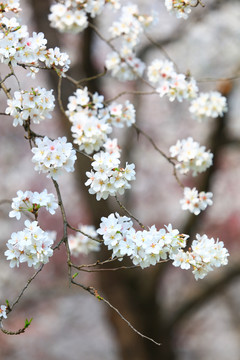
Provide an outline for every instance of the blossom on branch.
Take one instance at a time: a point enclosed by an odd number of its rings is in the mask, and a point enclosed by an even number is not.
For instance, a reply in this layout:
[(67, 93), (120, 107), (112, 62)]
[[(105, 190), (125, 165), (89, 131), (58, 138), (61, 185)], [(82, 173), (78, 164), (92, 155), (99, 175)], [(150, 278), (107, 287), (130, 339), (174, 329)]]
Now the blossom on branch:
[(6, 320), (7, 316), (7, 312), (6, 314), (7, 307), (5, 305), (1, 305), (0, 308), (0, 320), (1, 322), (1, 318), (5, 318)]
[(195, 187), (192, 189), (188, 187), (184, 187), (184, 199), (181, 199), (180, 202), (181, 205), (183, 210), (188, 210), (196, 215), (200, 214), (200, 212), (213, 204), (212, 197), (213, 196), (212, 192), (207, 192), (201, 191), (199, 194)]
[(18, 221), (21, 217), (21, 213), (27, 211), (36, 214), (40, 208), (45, 207), (48, 212), (53, 215), (58, 207), (58, 204), (53, 193), (48, 193), (45, 188), (41, 193), (28, 191), (23, 192), (20, 189), (17, 193), (18, 197), (14, 198), (11, 206), (13, 210), (9, 212), (9, 217), (15, 217)]
[(156, 90), (159, 93), (160, 97), (167, 96), (171, 102), (176, 99), (180, 102), (182, 102), (184, 98), (188, 100), (193, 99), (197, 96), (198, 91), (198, 87), (194, 78), (188, 78), (186, 75), (177, 73), (174, 68), (174, 64), (168, 60), (163, 60), (155, 59), (148, 67), (148, 72), (147, 74), (150, 81), (158, 86)]
[[(42, 32), (39, 33), (33, 32), (32, 36), (29, 36), (27, 25), (21, 25), (15, 17), (8, 18), (3, 16), (0, 11), (1, 16), (0, 33), (0, 62), (8, 64), (12, 66), (21, 65), (25, 68), (29, 68), (29, 75), (33, 78), (35, 78), (40, 62), (45, 63), (46, 67), (55, 69), (59, 76), (64, 76), (64, 74), (69, 68), (70, 61), (69, 56), (65, 53), (61, 53), (59, 48), (49, 49), (46, 46), (47, 42)], [(17, 7), (14, 12), (18, 11)]]
[(114, 8), (118, 9), (120, 6), (120, 0), (67, 0), (60, 3), (50, 5), (50, 13), (48, 17), (51, 26), (58, 29), (60, 32), (73, 33), (78, 33), (84, 30), (88, 25), (88, 17), (94, 18), (98, 15), (101, 14), (106, 4), (110, 4)]
[(28, 266), (37, 269), (40, 265), (48, 262), (50, 257), (53, 255), (53, 251), (51, 248), (54, 240), (51, 234), (42, 230), (38, 225), (37, 221), (30, 222), (28, 219), (24, 223), (26, 228), (22, 231), (12, 233), (11, 238), (7, 243), (8, 250), (5, 251), (5, 255), (10, 262), (10, 267), (19, 267), (19, 263), (27, 262)]
[(173, 265), (177, 267), (181, 267), (183, 269), (188, 269), (192, 266), (193, 270), (192, 272), (196, 280), (204, 278), (208, 273), (213, 270), (213, 267), (219, 267), (223, 265), (227, 265), (228, 259), (229, 254), (222, 241), (215, 241), (214, 238), (209, 239), (205, 234), (201, 236), (198, 233), (195, 240), (192, 243), (191, 249), (189, 251), (185, 252), (181, 250), (173, 256)]
[(221, 117), (226, 113), (228, 109), (227, 106), (227, 99), (218, 92), (216, 91), (211, 91), (213, 92), (205, 93), (200, 93), (200, 95), (196, 98), (192, 100), (189, 110), (192, 115), (194, 119), (198, 120), (200, 122), (205, 120), (210, 117), (214, 118)]
[(95, 151), (99, 151), (100, 149), (108, 139), (108, 134), (112, 133), (112, 126), (118, 127), (131, 126), (135, 121), (135, 110), (133, 105), (127, 100), (124, 105), (113, 103), (108, 106), (104, 104), (104, 97), (96, 92), (93, 95), (89, 94), (87, 86), (83, 89), (77, 89), (73, 96), (69, 96), (68, 108), (66, 114), (73, 125), (72, 125), (71, 129), (75, 143), (78, 145), (80, 150), (84, 150), (88, 155)]
[(63, 169), (69, 172), (74, 172), (74, 165), (76, 158), (76, 152), (73, 148), (71, 143), (67, 143), (66, 137), (60, 137), (55, 140), (50, 140), (46, 135), (43, 139), (37, 138), (36, 143), (37, 147), (33, 147), (31, 150), (34, 155), (32, 159), (35, 165), (34, 169), (39, 172), (48, 173), (47, 177), (49, 178), (51, 177), (56, 180), (59, 175), (61, 174)]
[(110, 214), (107, 218), (102, 216), (100, 227), (97, 231), (103, 238), (104, 244), (113, 252), (112, 257), (118, 257), (120, 261), (124, 256), (129, 256), (135, 265), (140, 265), (142, 269), (151, 265), (156, 265), (159, 261), (168, 259), (173, 260), (173, 265), (185, 269), (193, 268), (193, 273), (196, 279), (205, 277), (209, 271), (213, 270), (213, 267), (219, 267), (228, 263), (227, 257), (230, 256), (223, 242), (215, 241), (213, 238), (209, 239), (205, 234), (201, 237), (198, 233), (189, 251), (183, 251), (187, 244), (188, 235), (180, 234), (177, 229), (173, 229), (171, 223), (158, 231), (154, 225), (147, 230), (137, 231), (133, 228), (133, 224), (130, 218), (125, 216), (121, 217), (118, 213)]
[(31, 90), (32, 91), (14, 91), (14, 99), (8, 99), (7, 102), (8, 106), (5, 111), (6, 114), (9, 114), (14, 117), (13, 126), (23, 125), (24, 121), (30, 119), (33, 123), (38, 124), (45, 118), (52, 118), (50, 112), (54, 110), (54, 103), (55, 99), (52, 93), (53, 90), (48, 91), (44, 88), (39, 87)]
[(111, 71), (111, 75), (121, 81), (130, 81), (142, 76), (146, 65), (140, 59), (136, 57), (136, 52), (135, 47), (139, 44), (141, 35), (156, 23), (156, 17), (153, 15), (141, 15), (137, 5), (131, 5), (123, 6), (121, 10), (121, 14), (119, 21), (115, 21), (109, 29), (109, 32), (111, 36), (111, 40), (120, 38), (122, 41), (121, 46), (118, 52), (114, 51), (108, 54), (105, 63), (107, 69)]
[(179, 162), (175, 166), (177, 170), (179, 170), (181, 174), (185, 174), (192, 170), (192, 176), (196, 176), (199, 173), (206, 171), (206, 169), (212, 165), (213, 154), (209, 150), (205, 152), (205, 146), (200, 146), (198, 142), (194, 141), (190, 136), (189, 138), (177, 141), (176, 145), (171, 146), (169, 150), (172, 158), (174, 158)]
[(119, 152), (115, 151), (111, 153), (101, 151), (93, 156), (94, 161), (92, 164), (93, 170), (90, 172), (86, 172), (87, 177), (90, 178), (85, 183), (86, 187), (90, 185), (89, 191), (90, 194), (96, 194), (96, 199), (98, 200), (102, 199), (106, 200), (110, 196), (115, 196), (118, 194), (123, 195), (126, 189), (130, 189), (131, 187), (129, 181), (135, 180), (135, 165), (126, 163), (125, 168), (120, 168)]
[(181, 18), (186, 19), (188, 18), (188, 15), (191, 11), (191, 0), (165, 0), (165, 5), (168, 11), (171, 13), (175, 14), (177, 18)]
[(120, 259), (126, 255), (130, 257), (134, 265), (139, 265), (143, 268), (154, 265), (161, 260), (171, 259), (175, 253), (186, 246), (187, 235), (180, 234), (177, 229), (173, 229), (171, 224), (170, 224), (164, 228), (157, 230), (155, 224), (147, 230), (137, 231), (133, 228), (133, 224), (130, 218), (125, 216), (121, 216), (117, 213), (113, 214), (110, 214), (108, 218), (102, 217), (100, 227), (97, 232), (103, 236), (104, 243), (108, 248), (108, 249), (113, 251), (112, 256), (120, 258)]

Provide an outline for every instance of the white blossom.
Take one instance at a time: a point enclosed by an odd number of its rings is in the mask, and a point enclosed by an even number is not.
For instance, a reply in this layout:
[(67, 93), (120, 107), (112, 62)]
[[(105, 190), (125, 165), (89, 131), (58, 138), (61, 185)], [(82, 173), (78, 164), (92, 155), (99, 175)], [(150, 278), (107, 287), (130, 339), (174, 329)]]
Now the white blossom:
[(208, 272), (213, 270), (213, 267), (219, 267), (223, 265), (227, 265), (228, 261), (229, 254), (222, 241), (215, 241), (214, 238), (208, 238), (206, 234), (200, 236), (198, 233), (195, 240), (192, 243), (191, 249), (185, 253), (183, 250), (173, 256), (173, 266), (179, 266), (183, 269), (189, 269), (191, 265), (193, 269), (192, 272), (196, 280), (204, 278), (208, 273)]
[(29, 220), (26, 220), (24, 224), (25, 224), (25, 229), (16, 233), (12, 233), (11, 237), (12, 238), (8, 240), (7, 245), (8, 250), (4, 253), (8, 260), (10, 260), (10, 267), (19, 267), (19, 263), (27, 262), (28, 266), (37, 269), (40, 265), (48, 262), (50, 257), (53, 255), (53, 251), (51, 248), (53, 241), (52, 235), (47, 232), (43, 231), (38, 225), (37, 221), (30, 222)]
[(8, 99), (7, 102), (8, 106), (5, 111), (6, 114), (9, 114), (14, 117), (13, 126), (23, 125), (24, 121), (30, 119), (33, 123), (38, 124), (45, 118), (50, 118), (53, 116), (49, 113), (54, 110), (54, 103), (55, 99), (52, 93), (53, 90), (48, 91), (44, 88), (39, 88), (31, 89), (31, 91), (15, 91), (13, 99)]
[(176, 99), (181, 102), (185, 99), (190, 100), (196, 97), (198, 92), (198, 88), (195, 79), (186, 77), (186, 75), (177, 73), (174, 68), (174, 64), (168, 60), (163, 60), (155, 59), (148, 67), (148, 77), (151, 82), (157, 85), (156, 91), (159, 93), (160, 97), (167, 96), (171, 102)]
[(22, 213), (27, 211), (36, 214), (40, 208), (45, 207), (47, 211), (51, 214), (55, 214), (55, 210), (58, 208), (58, 204), (53, 193), (48, 193), (45, 188), (41, 193), (28, 191), (23, 192), (22, 190), (17, 191), (17, 197), (12, 199), (13, 201), (11, 205), (13, 210), (9, 212), (9, 217), (15, 217), (18, 221), (21, 217)]
[(76, 158), (76, 152), (73, 148), (71, 143), (67, 143), (66, 137), (60, 137), (55, 140), (51, 140), (46, 136), (43, 138), (36, 138), (36, 146), (31, 149), (34, 155), (32, 159), (35, 165), (34, 169), (39, 172), (48, 173), (47, 177), (51, 177), (56, 180), (58, 176), (62, 171), (63, 169), (69, 172), (74, 172), (74, 165)]
[(1, 305), (0, 308), (0, 320), (1, 322), (1, 318), (5, 318), (6, 320), (7, 316), (7, 311), (6, 313), (7, 307), (5, 305)]
[(178, 162), (176, 165), (176, 169), (180, 171), (180, 173), (185, 174), (192, 170), (193, 177), (200, 173), (206, 171), (206, 169), (212, 165), (213, 154), (208, 150), (207, 152), (205, 146), (200, 146), (198, 142), (195, 142), (190, 136), (189, 138), (177, 141), (176, 145), (171, 146), (169, 150), (172, 158), (176, 158)]
[(165, 260), (169, 257), (170, 259), (180, 249), (186, 246), (187, 235), (180, 234), (177, 229), (173, 229), (171, 224), (170, 224), (164, 228), (157, 230), (155, 224), (147, 230), (137, 231), (132, 227), (133, 225), (131, 219), (125, 216), (121, 216), (117, 213), (113, 214), (110, 214), (108, 218), (102, 217), (100, 227), (97, 232), (103, 236), (104, 243), (108, 248), (108, 249), (113, 251), (113, 257), (121, 258), (126, 255), (130, 257), (134, 265), (139, 265), (143, 268), (154, 265), (161, 260)]
[(183, 210), (188, 210), (196, 215), (200, 214), (201, 211), (206, 209), (210, 204), (210, 207), (213, 203), (212, 198), (213, 194), (211, 192), (207, 192), (201, 191), (200, 193), (194, 188), (192, 189), (188, 187), (184, 187), (184, 198), (180, 200), (180, 204), (181, 204)]
[(171, 13), (175, 14), (177, 18), (181, 18), (186, 19), (188, 18), (188, 14), (191, 12), (191, 0), (165, 0), (165, 5), (168, 11)]
[(103, 198), (104, 200), (108, 198), (109, 195), (114, 196), (118, 194), (122, 195), (125, 191), (125, 189), (131, 188), (129, 181), (135, 180), (135, 164), (126, 164), (125, 168), (120, 168), (119, 152), (117, 151), (110, 153), (101, 151), (93, 156), (94, 161), (92, 163), (93, 171), (85, 173), (89, 179), (85, 182), (85, 186), (90, 186), (89, 191), (90, 194), (96, 194), (96, 199), (99, 200)]
[(84, 150), (88, 154), (98, 151), (104, 144), (108, 140), (108, 136), (112, 131), (113, 126), (117, 127), (130, 126), (135, 122), (135, 110), (133, 105), (127, 100), (124, 105), (113, 103), (108, 106), (104, 105), (104, 97), (96, 93), (90, 95), (86, 86), (84, 89), (77, 89), (73, 95), (69, 97), (68, 108), (66, 114), (69, 118), (70, 122), (73, 124), (71, 128), (74, 140), (73, 142), (78, 145), (80, 150)]
[(227, 99), (218, 92), (216, 91), (211, 91), (213, 92), (205, 93), (200, 93), (200, 94), (197, 98), (192, 100), (189, 110), (192, 115), (194, 119), (198, 120), (200, 122), (207, 119), (207, 118), (211, 117), (213, 118), (222, 117), (227, 110), (228, 110), (227, 105)]

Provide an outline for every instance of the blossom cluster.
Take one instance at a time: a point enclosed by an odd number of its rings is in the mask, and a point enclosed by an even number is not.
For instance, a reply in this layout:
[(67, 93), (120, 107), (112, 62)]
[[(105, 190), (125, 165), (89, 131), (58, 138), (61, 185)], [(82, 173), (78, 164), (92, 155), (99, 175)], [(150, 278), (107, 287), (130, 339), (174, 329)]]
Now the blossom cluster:
[(197, 96), (198, 88), (196, 82), (193, 78), (188, 78), (183, 74), (179, 74), (174, 70), (174, 65), (171, 61), (167, 60), (163, 60), (155, 59), (148, 68), (148, 79), (153, 83), (157, 84), (158, 88), (156, 90), (162, 98), (165, 95), (167, 95), (170, 101), (174, 101), (176, 98), (180, 103), (184, 99), (192, 99)]
[(74, 139), (73, 142), (77, 144), (80, 150), (84, 150), (87, 154), (91, 154), (95, 151), (99, 151), (100, 148), (106, 140), (108, 134), (112, 132), (111, 126), (107, 123), (107, 119), (103, 110), (102, 112), (103, 104), (103, 96), (99, 96), (96, 92), (91, 98), (88, 92), (88, 88), (86, 87), (83, 89), (77, 89), (75, 93), (71, 96), (69, 98), (66, 114), (72, 124), (71, 130)]
[(213, 154), (209, 150), (205, 152), (205, 146), (200, 146), (199, 143), (193, 140), (191, 136), (189, 138), (177, 141), (176, 145), (171, 146), (169, 150), (172, 158), (174, 158), (179, 162), (175, 166), (177, 170), (179, 170), (181, 174), (185, 174), (192, 170), (192, 176), (196, 176), (199, 173), (203, 172), (212, 165)]
[(7, 102), (8, 106), (5, 111), (6, 114), (9, 114), (14, 117), (13, 126), (23, 125), (24, 121), (30, 118), (35, 124), (39, 124), (43, 119), (52, 117), (50, 112), (54, 110), (54, 103), (55, 99), (52, 93), (53, 90), (48, 91), (44, 88), (40, 88), (35, 88), (28, 91), (15, 91), (13, 99), (8, 99)]
[(85, 182), (86, 187), (90, 185), (89, 191), (90, 194), (96, 194), (96, 199), (98, 200), (102, 199), (106, 200), (110, 196), (115, 196), (118, 194), (122, 195), (125, 191), (125, 189), (131, 188), (129, 181), (135, 180), (135, 165), (126, 163), (125, 168), (119, 168), (120, 163), (119, 156), (120, 158), (120, 153), (116, 147), (115, 150), (110, 153), (107, 151), (103, 151), (96, 153), (93, 157), (94, 161), (92, 163), (93, 170), (85, 173), (89, 179)]
[(211, 206), (213, 204), (212, 197), (213, 196), (212, 192), (206, 192), (202, 191), (200, 192), (195, 188), (192, 189), (188, 187), (184, 187), (184, 198), (180, 200), (180, 203), (183, 210), (188, 210), (192, 213), (196, 215), (201, 214), (199, 213), (207, 208), (207, 206)]
[(126, 100), (124, 104), (125, 105), (121, 104), (114, 103), (110, 104), (107, 109), (109, 112), (109, 116), (107, 121), (112, 125), (116, 127), (122, 128), (125, 124), (128, 127), (133, 126), (131, 125), (135, 123), (135, 109), (133, 105), (128, 101), (130, 100)]
[(192, 100), (191, 105), (189, 109), (190, 113), (192, 114), (194, 119), (198, 120), (200, 122), (207, 119), (209, 117), (216, 118), (220, 116), (223, 116), (224, 114), (227, 110), (227, 102), (226, 97), (222, 96), (219, 92), (215, 91), (211, 91), (213, 92), (205, 93), (200, 93), (198, 97), (197, 98)]
[(21, 11), (20, 4), (19, 0), (3, 0), (1, 1), (0, 14), (0, 21), (3, 17), (3, 16), (7, 14), (8, 12), (12, 12), (16, 14), (20, 12)]
[(154, 24), (156, 19), (152, 16), (143, 15), (139, 13), (138, 5), (128, 5), (122, 7), (121, 11), (122, 11), (119, 21), (115, 21), (109, 29), (111, 35), (111, 39), (121, 38), (122, 42), (119, 52), (114, 51), (108, 54), (105, 63), (107, 69), (111, 71), (111, 75), (121, 81), (132, 80), (136, 79), (138, 76), (142, 76), (145, 68), (145, 64), (140, 59), (136, 57), (135, 47), (140, 42), (140, 35), (152, 25)]
[(172, 62), (168, 60), (163, 60), (155, 59), (148, 67), (147, 75), (150, 82), (157, 85), (156, 91), (159, 93), (160, 97), (167, 96), (171, 102), (176, 99), (181, 103), (184, 99), (190, 101), (189, 111), (193, 118), (200, 121), (209, 117), (216, 118), (223, 115), (227, 110), (227, 102), (226, 98), (216, 91), (214, 91), (207, 93), (202, 93), (198, 94), (199, 90), (196, 81), (193, 77), (187, 77), (186, 75), (177, 73)]
[(28, 191), (23, 192), (22, 190), (17, 191), (17, 197), (13, 198), (13, 202), (12, 202), (11, 206), (13, 210), (9, 212), (9, 217), (15, 217), (18, 221), (21, 217), (21, 212), (30, 212), (36, 214), (40, 208), (45, 207), (48, 212), (53, 215), (58, 207), (58, 204), (53, 193), (48, 193), (45, 188), (41, 193)]
[(58, 176), (62, 173), (63, 169), (69, 172), (74, 172), (74, 165), (76, 158), (76, 152), (73, 148), (71, 143), (67, 143), (66, 137), (60, 137), (55, 140), (51, 140), (46, 136), (43, 138), (36, 138), (36, 146), (31, 149), (34, 155), (32, 159), (35, 165), (34, 169), (39, 172), (48, 173), (47, 177), (49, 178), (51, 177), (56, 180)]
[(227, 265), (228, 259), (229, 254), (222, 241), (215, 241), (214, 238), (208, 238), (206, 234), (202, 235), (197, 234), (195, 239), (192, 243), (191, 249), (189, 251), (185, 252), (181, 250), (173, 256), (173, 265), (177, 267), (181, 267), (183, 269), (188, 269), (192, 266), (193, 270), (192, 272), (194, 275), (196, 280), (204, 278), (208, 273), (213, 270), (213, 267), (219, 267), (222, 265)]
[[(33, 32), (32, 36), (29, 36), (27, 25), (21, 25), (19, 21), (14, 17), (8, 18), (1, 15), (0, 34), (0, 62), (8, 64), (11, 63), (12, 67), (20, 64), (28, 67), (30, 71), (29, 75), (34, 78), (39, 69), (39, 62), (45, 63), (46, 67), (55, 69), (59, 75), (63, 75), (69, 68), (70, 61), (69, 56), (65, 53), (60, 52), (59, 48), (49, 49), (46, 46), (47, 42), (42, 32), (39, 33)], [(16, 12), (18, 11), (18, 7), (16, 7)], [(10, 7), (15, 5), (11, 4)]]
[(112, 132), (112, 126), (121, 127), (125, 125), (130, 126), (135, 122), (135, 110), (132, 104), (127, 100), (124, 105), (114, 103), (108, 106), (104, 106), (104, 97), (97, 93), (90, 95), (86, 86), (84, 89), (77, 89), (73, 96), (69, 96), (68, 109), (66, 113), (73, 125), (72, 125), (71, 129), (75, 143), (78, 145), (80, 150), (84, 150), (88, 155), (95, 151), (99, 151), (108, 138), (107, 135)]
[(52, 27), (57, 28), (61, 32), (79, 33), (85, 29), (88, 25), (88, 16), (93, 18), (100, 14), (103, 10), (106, 2), (116, 8), (116, 9), (120, 7), (120, 3), (119, 0), (107, 0), (109, 1), (101, 0), (67, 0), (61, 3), (52, 4), (50, 8), (50, 13), (48, 17)]
[(88, 255), (90, 251), (99, 251), (100, 249), (100, 242), (96, 241), (91, 238), (93, 238), (97, 239), (98, 235), (94, 227), (95, 226), (81, 225), (81, 223), (78, 227), (81, 232), (76, 232), (76, 235), (69, 235), (69, 245), (70, 251), (72, 255), (77, 257), (80, 254)]
[(0, 308), (0, 320), (1, 322), (1, 318), (5, 318), (6, 320), (7, 316), (7, 311), (6, 313), (7, 308), (6, 305), (1, 305)]
[(173, 229), (171, 223), (158, 231), (154, 225), (147, 230), (136, 231), (130, 218), (125, 216), (121, 216), (117, 213), (111, 214), (107, 217), (102, 217), (100, 227), (97, 231), (103, 238), (104, 243), (112, 253), (112, 257), (116, 257), (120, 260), (125, 256), (129, 256), (134, 265), (138, 265), (144, 268), (157, 263), (162, 260), (172, 259), (174, 266), (179, 266), (183, 269), (190, 269), (191, 265), (193, 268), (193, 273), (196, 279), (205, 277), (207, 273), (217, 267), (228, 264), (227, 258), (229, 254), (223, 242), (215, 241), (213, 238), (209, 239), (205, 234), (201, 237), (198, 233), (195, 240), (192, 243), (192, 247), (187, 252), (183, 251), (187, 244), (188, 235), (180, 234), (177, 229)]
[(12, 238), (8, 240), (7, 245), (8, 250), (5, 251), (5, 255), (10, 262), (10, 267), (19, 267), (19, 263), (27, 262), (28, 266), (37, 269), (40, 265), (48, 262), (50, 257), (53, 255), (53, 251), (51, 248), (53, 241), (51, 234), (42, 230), (38, 225), (37, 221), (30, 222), (29, 220), (25, 220), (25, 229), (22, 231), (12, 233), (11, 237)]
[(169, 12), (174, 14), (178, 18), (188, 19), (188, 15), (191, 11), (191, 1), (189, 0), (165, 0), (165, 5), (166, 7)]
[(134, 265), (139, 265), (143, 268), (154, 265), (161, 260), (165, 260), (168, 258), (172, 258), (175, 253), (186, 246), (187, 235), (180, 234), (177, 229), (173, 229), (171, 224), (159, 230), (156, 229), (155, 225), (151, 226), (148, 230), (143, 230), (137, 231), (133, 228), (133, 224), (130, 218), (125, 216), (121, 216), (117, 213), (111, 214), (107, 217), (102, 217), (100, 227), (97, 231), (99, 234), (103, 236), (104, 243), (113, 253), (111, 256), (121, 258), (126, 255), (130, 257)]

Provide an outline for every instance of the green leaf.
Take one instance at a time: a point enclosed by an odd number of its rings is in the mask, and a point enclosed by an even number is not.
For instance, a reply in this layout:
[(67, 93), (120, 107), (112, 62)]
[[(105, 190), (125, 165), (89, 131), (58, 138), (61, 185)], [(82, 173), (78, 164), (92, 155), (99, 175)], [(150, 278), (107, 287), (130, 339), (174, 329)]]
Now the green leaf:
[(31, 323), (33, 319), (32, 317), (29, 321), (26, 317), (25, 324), (24, 329), (25, 327), (25, 329), (30, 326)]

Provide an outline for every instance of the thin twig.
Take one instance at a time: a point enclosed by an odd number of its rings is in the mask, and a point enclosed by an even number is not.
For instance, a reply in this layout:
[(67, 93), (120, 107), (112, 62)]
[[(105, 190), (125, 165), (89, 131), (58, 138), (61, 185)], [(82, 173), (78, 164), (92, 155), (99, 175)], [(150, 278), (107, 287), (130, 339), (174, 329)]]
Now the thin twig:
[(141, 226), (141, 228), (145, 229), (145, 227), (135, 216), (130, 213), (122, 203), (118, 200), (117, 196), (116, 195), (115, 198), (120, 207), (121, 208), (132, 218)]
[(38, 270), (30, 277), (24, 287), (21, 291), (17, 298), (16, 299), (13, 303), (11, 307), (9, 308), (9, 312), (12, 311), (12, 310), (15, 306), (20, 300), (26, 290), (30, 284), (41, 271), (43, 269), (44, 265), (43, 263)]
[(82, 151), (74, 147), (75, 151), (83, 155), (88, 158), (92, 161), (94, 160), (93, 157), (92, 157), (84, 152), (85, 151)]
[(156, 345), (161, 346), (161, 343), (156, 342), (155, 340), (145, 335), (140, 332), (123, 316), (118, 309), (113, 306), (109, 301), (103, 298), (99, 299), (102, 300), (104, 302), (120, 316), (122, 320), (126, 322), (129, 327), (136, 333), (143, 338), (144, 338), (152, 342)]
[(24, 327), (14, 332), (15, 331), (10, 331), (3, 328), (1, 321), (0, 323), (0, 329), (4, 334), (9, 335), (19, 335), (25, 332), (26, 328), (27, 327)]
[(148, 91), (124, 91), (120, 93), (114, 97), (104, 101), (106, 102), (104, 103), (108, 103), (107, 104), (115, 100), (124, 95), (149, 95), (158, 94), (158, 95), (160, 94), (156, 91), (146, 92)]
[(177, 181), (180, 187), (184, 188), (184, 186), (180, 180), (178, 176), (176, 171), (175, 164), (172, 158), (167, 156), (156, 144), (152, 138), (144, 131), (141, 129), (135, 124), (131, 125), (136, 129), (137, 133), (139, 134), (139, 133), (146, 137), (150, 143), (151, 143), (155, 150), (161, 154), (173, 167), (173, 174)]
[(104, 71), (100, 73), (90, 77), (84, 78), (78, 81), (78, 85), (82, 84), (81, 83), (90, 81), (95, 80), (99, 78), (104, 76), (107, 72), (107, 70), (108, 69), (104, 68)]
[(91, 236), (79, 229), (72, 226), (68, 223), (67, 222), (67, 226), (71, 229), (82, 234), (83, 235), (97, 242), (102, 243), (103, 241), (103, 240), (95, 238)]
[(65, 210), (62, 199), (61, 193), (57, 181), (52, 178), (51, 178), (55, 188), (57, 195), (58, 200), (58, 204), (60, 208), (62, 216), (63, 222), (63, 236), (59, 243), (53, 247), (53, 250), (60, 247), (60, 245), (64, 242), (66, 245), (68, 239), (67, 230), (68, 224)]
[(177, 65), (174, 60), (170, 57), (166, 50), (157, 42), (150, 37), (145, 31), (144, 33), (145, 37), (147, 38), (149, 42), (159, 49), (169, 61), (171, 61), (174, 65), (176, 70), (179, 72), (178, 66)]
[(5, 82), (8, 78), (14, 75), (12, 71), (4, 77), (0, 82), (0, 85)]
[(17, 82), (19, 90), (21, 90), (21, 88), (19, 80), (15, 73), (13, 69), (13, 67), (11, 63), (8, 64), (8, 65), (11, 71), (11, 72), (15, 78)]
[(203, 7), (205, 7), (205, 3), (204, 5), (201, 0), (196, 0), (196, 4), (192, 5), (194, 4), (190, 4), (191, 7), (197, 7), (199, 4)]
[(1, 77), (0, 76), (1, 85), (0, 83), (0, 88), (2, 88), (8, 99), (12, 99), (12, 97), (9, 92), (10, 92), (10, 89), (7, 89), (7, 88), (3, 82), (2, 81)]
[(98, 260), (94, 263), (92, 264), (84, 264), (80, 265), (70, 264), (74, 267), (79, 270), (80, 270), (85, 267), (85, 268), (98, 266), (101, 265), (107, 264), (115, 261), (119, 259), (116, 257), (112, 258), (110, 258), (106, 260), (102, 261)]
[(98, 294), (98, 291), (93, 287), (87, 287), (82, 284), (76, 282), (72, 279), (71, 283), (72, 282), (75, 285), (80, 287), (87, 291), (92, 295), (94, 296), (99, 300), (104, 302), (105, 303), (120, 316), (121, 319), (126, 322), (127, 325), (136, 333), (143, 338), (144, 338), (152, 342), (156, 345), (160, 346), (162, 344), (157, 342), (151, 338), (145, 335), (140, 332), (123, 316), (120, 311), (116, 308), (107, 300)]
[(58, 101), (61, 112), (68, 118), (64, 109), (61, 97), (61, 89), (62, 81), (62, 77), (59, 77), (58, 81), (57, 94)]
[(196, 80), (198, 83), (205, 82), (221, 82), (237, 80), (240, 78), (240, 73), (237, 73), (237, 74), (229, 76), (230, 77), (217, 78), (213, 78), (209, 77), (209, 78), (196, 79)]
[(89, 269), (91, 270), (83, 268), (79, 269), (73, 265), (71, 266), (81, 271), (86, 272), (90, 272), (88, 273), (95, 272), (103, 272), (114, 271), (123, 270), (139, 268), (140, 267), (139, 265), (127, 266), (123, 266), (115, 268), (98, 269)]

